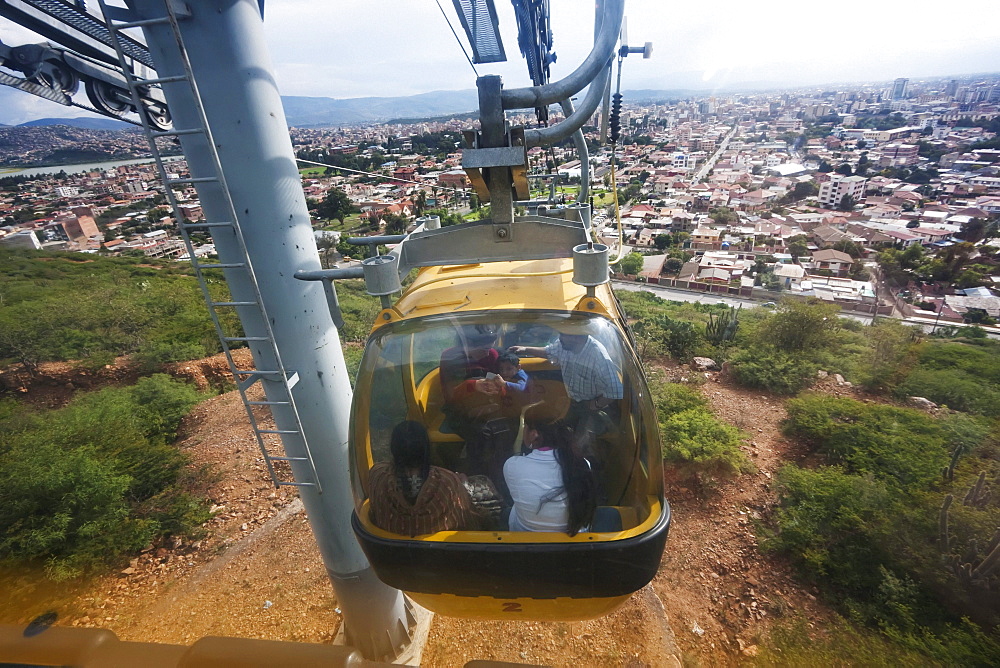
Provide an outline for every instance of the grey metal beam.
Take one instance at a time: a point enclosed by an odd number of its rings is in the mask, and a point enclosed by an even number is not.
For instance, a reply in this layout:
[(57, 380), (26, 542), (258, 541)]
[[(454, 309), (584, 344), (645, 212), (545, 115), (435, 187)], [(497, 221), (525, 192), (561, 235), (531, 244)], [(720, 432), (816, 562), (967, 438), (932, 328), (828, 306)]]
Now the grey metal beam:
[[(117, 55), (111, 45), (109, 32), (102, 19), (83, 8), (75, 6), (61, 0), (0, 0), (0, 16), (4, 16), (60, 45), (118, 67)], [(122, 46), (127, 55), (146, 66), (154, 67), (147, 46), (131, 38), (124, 38)]]
[(603, 9), (602, 28), (591, 52), (576, 70), (562, 80), (538, 87), (521, 88), (504, 90), (502, 97), (503, 109), (530, 109), (557, 103), (572, 97), (592, 81), (606, 64), (613, 53), (620, 33), (624, 8), (624, 0), (606, 0)]
[[(499, 76), (490, 75), (481, 77), (477, 81), (479, 99), (481, 131), (480, 135), (479, 148), (499, 148), (507, 146), (508, 138), (504, 112), (501, 102), (502, 83)], [(512, 231), (510, 226), (513, 221), (513, 198), (511, 170), (507, 167), (491, 167), (486, 169), (484, 176), (490, 195), (490, 203), (494, 228), (493, 241), (509, 241), (512, 237)]]
[(516, 225), (517, 235), (510, 243), (500, 244), (494, 243), (494, 226), (489, 220), (479, 221), (412, 234), (393, 252), (399, 252), (399, 270), (402, 275), (416, 267), (448, 264), (455, 265), (520, 260), (545, 259), (570, 257), (573, 246), (589, 241), (588, 235), (580, 221), (528, 216), (517, 218)]
[[(576, 201), (583, 203), (589, 203), (590, 183), (590, 175), (589, 150), (581, 127), (576, 130), (573, 134), (574, 141), (580, 159), (581, 179), (581, 187)], [(574, 114), (572, 101), (567, 99), (561, 103), (562, 108), (567, 120)], [(589, 228), (590, 221), (586, 220)]]
[(539, 146), (555, 144), (569, 137), (578, 130), (591, 118), (601, 101), (610, 79), (610, 55), (603, 69), (589, 86), (588, 91), (580, 107), (561, 122), (546, 128), (529, 129), (525, 131), (525, 141), (528, 148)]
[[(285, 117), (268, 53), (258, 0), (205, 0), (187, 3), (191, 15), (177, 22), (182, 39), (178, 41), (169, 24), (143, 24), (143, 30), (160, 77), (185, 76), (185, 63), (179, 44), (184, 44), (218, 156), (277, 345), (286, 368), (297, 370), (300, 379), (294, 391), (302, 428), (322, 483), (322, 494), (314, 487), (298, 488), (344, 618), (347, 640), (372, 660), (395, 655), (407, 644), (411, 620), (402, 593), (379, 582), (354, 536), (350, 522), (354, 506), (349, 469), (348, 429), (352, 391), (339, 338), (320, 283), (295, 280), (295, 272), (320, 270), (319, 258)], [(215, 156), (202, 133), (179, 135), (207, 220), (223, 220), (230, 206), (219, 181), (204, 180), (215, 176)], [(186, 82), (170, 82), (163, 85), (177, 128), (200, 127), (194, 91)], [(242, 252), (234, 236), (212, 232), (222, 265), (242, 260)], [(128, 0), (136, 21), (164, 16), (164, 0)], [(253, 286), (245, 281), (245, 272), (226, 270), (234, 302), (254, 299)], [(257, 369), (270, 369), (271, 346), (250, 343)], [(248, 337), (259, 336), (261, 327), (245, 309), (239, 312)], [(288, 456), (302, 457), (305, 443), (300, 438), (283, 439)], [(278, 407), (273, 411), (278, 429), (289, 429), (290, 416)], [(301, 462), (292, 462), (297, 481), (306, 473)]]

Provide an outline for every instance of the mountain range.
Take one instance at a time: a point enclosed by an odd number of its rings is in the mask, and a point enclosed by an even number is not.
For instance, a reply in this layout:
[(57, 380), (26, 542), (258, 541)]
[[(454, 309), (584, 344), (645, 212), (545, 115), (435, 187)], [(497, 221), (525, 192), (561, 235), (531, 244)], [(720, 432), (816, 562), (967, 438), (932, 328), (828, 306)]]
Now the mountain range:
[(78, 117), (76, 118), (44, 118), (26, 122), (18, 125), (17, 127), (36, 127), (58, 125), (66, 125), (83, 129), (102, 130), (120, 130), (137, 127), (132, 124), (111, 118), (101, 117)]
[[(473, 89), (454, 91), (437, 91), (410, 96), (337, 99), (324, 97), (281, 96), (288, 124), (297, 127), (318, 127), (383, 122), (393, 120), (409, 120), (426, 119), (459, 114), (478, 115), (478, 102), (477, 91)], [(30, 127), (60, 125), (89, 129), (125, 129), (133, 126), (117, 119), (92, 117), (71, 118), (44, 118), (22, 123), (16, 127)], [(640, 91), (625, 91), (626, 100), (643, 101), (678, 99), (697, 94), (692, 90), (644, 90)]]

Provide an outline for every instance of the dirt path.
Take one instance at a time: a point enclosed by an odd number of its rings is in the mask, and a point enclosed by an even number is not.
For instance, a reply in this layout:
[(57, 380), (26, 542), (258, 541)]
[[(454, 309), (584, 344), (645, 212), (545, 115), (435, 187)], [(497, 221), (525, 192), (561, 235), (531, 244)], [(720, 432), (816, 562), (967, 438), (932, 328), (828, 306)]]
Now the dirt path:
[[(776, 500), (773, 477), (784, 462), (797, 460), (803, 454), (780, 434), (779, 424), (785, 415), (782, 399), (735, 388), (713, 376), (700, 388), (718, 416), (748, 434), (744, 449), (759, 470), (705, 490), (668, 476), (668, 494), (673, 510), (673, 523), (661, 569), (651, 586), (633, 596), (621, 609), (601, 620), (571, 623), (513, 623), (434, 618), (422, 665), (459, 666), (474, 658), (559, 666), (623, 666), (736, 665), (751, 656), (774, 620), (795, 612), (821, 624), (828, 613), (796, 582), (785, 562), (760, 553), (755, 522), (766, 518)], [(341, 622), (340, 613), (300, 503), (290, 488), (273, 489), (236, 393), (228, 393), (199, 404), (183, 424), (180, 445), (198, 465), (211, 465), (217, 476), (205, 493), (217, 511), (202, 540), (151, 547), (121, 572), (95, 581), (89, 590), (61, 610), (64, 625), (106, 627), (125, 639), (189, 644), (205, 634), (331, 643)], [(208, 385), (225, 369), (220, 360), (180, 364), (176, 372)], [(689, 370), (667, 369), (668, 377), (691, 376)]]
[(667, 470), (667, 496), (673, 508), (673, 522), (666, 552), (654, 586), (670, 617), (686, 664), (735, 665), (754, 655), (773, 620), (797, 612), (816, 622), (825, 619), (829, 612), (794, 577), (789, 565), (779, 558), (761, 553), (758, 543), (758, 521), (767, 518), (777, 500), (773, 477), (783, 464), (800, 460), (804, 452), (781, 434), (780, 423), (786, 416), (783, 399), (759, 392), (734, 387), (722, 381), (716, 373), (700, 388), (716, 415), (747, 434), (743, 450), (759, 470), (701, 490), (689, 481), (675, 481)]

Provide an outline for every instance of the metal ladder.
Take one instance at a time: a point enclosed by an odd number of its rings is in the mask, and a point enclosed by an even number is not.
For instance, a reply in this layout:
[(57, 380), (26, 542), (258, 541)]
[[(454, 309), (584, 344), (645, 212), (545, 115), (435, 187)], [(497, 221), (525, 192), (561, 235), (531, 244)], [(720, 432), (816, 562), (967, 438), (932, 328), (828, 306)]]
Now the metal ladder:
[[(184, 17), (184, 8), (171, 0), (164, 0), (164, 17), (127, 21), (114, 21), (112, 15), (117, 8), (108, 8), (105, 0), (98, 0), (110, 33), (112, 45), (117, 53), (134, 103), (139, 114), (147, 141), (175, 219), (199, 283), (215, 328), (270, 476), (276, 486), (312, 487), (322, 493), (314, 462), (292, 391), (299, 378), (298, 373), (287, 369), (283, 364), (234, 206), (178, 25)], [(156, 24), (170, 26), (180, 52), (185, 74), (141, 80), (131, 73), (122, 46), (125, 36), (121, 31)], [(198, 127), (155, 131), (140, 100), (138, 87), (185, 81), (190, 88), (198, 118)], [(180, 137), (184, 135), (201, 135), (206, 143), (214, 170), (214, 176), (194, 178), (169, 178), (156, 139)], [(226, 220), (190, 222), (181, 214), (174, 187), (202, 184), (218, 184), (225, 201)], [(209, 230), (213, 238), (218, 234), (232, 234), (241, 254), (238, 262), (203, 264), (196, 255), (190, 236), (191, 230)], [(242, 271), (253, 290), (253, 301), (216, 301), (210, 293), (204, 271), (224, 269)], [(233, 346), (255, 342), (269, 347), (276, 368), (269, 370), (239, 370), (232, 356)], [(265, 336), (229, 336), (223, 328), (218, 309), (243, 307), (243, 318), (253, 318)], [(294, 421), (291, 429), (261, 429), (253, 409), (259, 406), (273, 411), (273, 407), (286, 406)], [(272, 455), (267, 442), (268, 437), (301, 437), (305, 456), (295, 457)], [(306, 462), (310, 479), (297, 481), (281, 479), (274, 465), (279, 462)], [(256, 383), (265, 380), (269, 380), (266, 400), (252, 400), (247, 393)]]

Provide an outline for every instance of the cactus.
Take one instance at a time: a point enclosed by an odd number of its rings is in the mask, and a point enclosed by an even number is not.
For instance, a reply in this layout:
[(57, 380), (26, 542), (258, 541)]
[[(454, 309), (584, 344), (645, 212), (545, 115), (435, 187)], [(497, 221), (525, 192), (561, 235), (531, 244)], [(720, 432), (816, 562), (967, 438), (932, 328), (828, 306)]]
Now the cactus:
[[(967, 540), (964, 545), (955, 545), (957, 554), (951, 551), (952, 545), (949, 524), (949, 510), (954, 500), (953, 495), (949, 494), (944, 498), (939, 514), (938, 524), (939, 540), (943, 555), (943, 561), (964, 586), (990, 587), (990, 578), (998, 572), (1000, 565), (1000, 528), (997, 528), (989, 542), (982, 551), (982, 558), (978, 540), (974, 538)], [(985, 486), (985, 472), (982, 472), (963, 499), (963, 504), (980, 510), (984, 510), (991, 497), (991, 493)]]
[(992, 497), (992, 492), (985, 484), (986, 474), (984, 470), (980, 474), (977, 480), (970, 489), (963, 500), (963, 505), (974, 507), (981, 510), (986, 508), (985, 507)]
[(981, 563), (973, 570), (971, 574), (973, 578), (986, 578), (994, 572), (1000, 564), (1000, 528), (998, 528), (995, 533), (991, 543), (987, 546), (986, 555)]
[(719, 345), (733, 341), (739, 326), (739, 312), (742, 308), (742, 304), (738, 307), (731, 307), (723, 312), (716, 318), (713, 313), (709, 312), (709, 321), (706, 325), (705, 336), (708, 341), (715, 345)]
[(943, 550), (947, 551), (950, 546), (948, 515), (949, 508), (953, 501), (953, 495), (949, 494), (945, 498), (939, 514), (939, 540)]
[(954, 470), (957, 463), (964, 451), (964, 447), (958, 446), (954, 449), (949, 465), (941, 470), (945, 480), (950, 481), (954, 479)]

